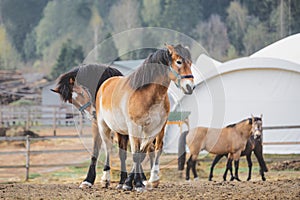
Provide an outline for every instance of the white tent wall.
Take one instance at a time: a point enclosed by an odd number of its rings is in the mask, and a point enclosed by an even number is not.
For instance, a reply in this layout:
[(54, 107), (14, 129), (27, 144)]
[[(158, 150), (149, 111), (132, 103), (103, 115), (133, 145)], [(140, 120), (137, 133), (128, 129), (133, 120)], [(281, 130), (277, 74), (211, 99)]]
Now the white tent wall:
[[(220, 75), (215, 75), (207, 78), (205, 82), (202, 81), (196, 88), (194, 94), (190, 96), (183, 96), (176, 110), (184, 110), (191, 111), (190, 120), (190, 127), (200, 126), (217, 127), (223, 127), (229, 124), (238, 122), (251, 116), (251, 114), (258, 116), (263, 113), (263, 126), (269, 126), (292, 125), (300, 125), (300, 94), (299, 90), (300, 82), (300, 66), (294, 63), (282, 60), (269, 58), (242, 58), (221, 64), (218, 68)], [(264, 142), (300, 141), (299, 129), (291, 130), (264, 130)], [(176, 153), (179, 134), (179, 127), (173, 126), (167, 129), (165, 141), (164, 151), (170, 153)], [(300, 145), (264, 145), (264, 153), (300, 153)]]

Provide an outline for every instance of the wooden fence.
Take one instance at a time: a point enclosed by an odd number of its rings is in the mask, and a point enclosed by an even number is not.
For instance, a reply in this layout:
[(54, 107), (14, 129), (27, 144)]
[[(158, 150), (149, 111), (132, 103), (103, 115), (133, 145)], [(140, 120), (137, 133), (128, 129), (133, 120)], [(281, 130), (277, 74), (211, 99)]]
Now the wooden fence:
[[(82, 163), (69, 163), (47, 164), (30, 164), (30, 155), (37, 154), (41, 154), (62, 153), (74, 153), (87, 152), (87, 149), (69, 149), (59, 150), (61, 149), (55, 150), (32, 150), (30, 149), (30, 145), (31, 141), (40, 141), (44, 140), (61, 139), (76, 139), (80, 137), (78, 136), (50, 136), (34, 138), (27, 135), (28, 136), (18, 137), (0, 137), (0, 141), (25, 141), (26, 143), (26, 150), (24, 151), (18, 151), (0, 152), (0, 156), (3, 155), (25, 155), (25, 165), (0, 165), (0, 168), (25, 168), (26, 170), (25, 180), (27, 181), (29, 178), (29, 174), (30, 168), (43, 167), (60, 167), (73, 166), (82, 165)], [(81, 135), (80, 138), (88, 138), (93, 137), (90, 135)]]
[(54, 137), (56, 134), (58, 126), (59, 127), (74, 125), (75, 122), (78, 123), (80, 133), (82, 133), (82, 129), (84, 125), (90, 123), (90, 122), (83, 117), (77, 110), (73, 110), (72, 106), (68, 105), (59, 105), (61, 106), (53, 105), (46, 106), (0, 106), (0, 127), (4, 127), (23, 126), (27, 130), (32, 129), (30, 128), (37, 127), (48, 126), (52, 127)]
[[(16, 125), (22, 125), (29, 129), (35, 126), (53, 126), (53, 136), (37, 137), (0, 137), (0, 141), (26, 141), (26, 150), (20, 151), (0, 152), (0, 155), (25, 155), (25, 165), (0, 165), (0, 168), (26, 168), (26, 173), (25, 180), (29, 179), (30, 168), (43, 167), (52, 167), (79, 166), (83, 163), (70, 163), (48, 164), (30, 164), (30, 155), (37, 154), (66, 153), (72, 153), (87, 152), (86, 149), (43, 150), (36, 151), (30, 149), (30, 142), (33, 141), (62, 139), (70, 139), (79, 138), (79, 136), (56, 136), (56, 130), (58, 126), (66, 126), (71, 123), (74, 123), (74, 117), (79, 117), (78, 123), (80, 128), (81, 134), (83, 125), (90, 123), (77, 112), (72, 110), (71, 106), (48, 106), (46, 110), (43, 106), (17, 107), (0, 107), (0, 126), (4, 127)], [(178, 120), (188, 124), (188, 114), (187, 117), (181, 114), (182, 118), (178, 119), (173, 115), (179, 113), (173, 113), (169, 119), (168, 124), (176, 124), (181, 127), (182, 123), (178, 123)], [(264, 130), (293, 129), (300, 129), (299, 124), (294, 126), (273, 126), (263, 127)], [(264, 142), (263, 145), (296, 145), (300, 144), (300, 141), (294, 141), (290, 142)], [(80, 138), (85, 137), (92, 137), (89, 135), (80, 135)]]

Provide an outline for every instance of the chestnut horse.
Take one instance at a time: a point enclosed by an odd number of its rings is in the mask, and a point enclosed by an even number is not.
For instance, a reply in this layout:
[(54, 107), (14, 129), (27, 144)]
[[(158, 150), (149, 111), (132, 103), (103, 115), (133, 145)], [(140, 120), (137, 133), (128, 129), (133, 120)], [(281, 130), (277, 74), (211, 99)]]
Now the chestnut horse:
[[(171, 81), (174, 81), (177, 87), (181, 89), (184, 94), (192, 94), (194, 87), (194, 78), (191, 71), (191, 56), (189, 50), (181, 45), (174, 46), (170, 45), (166, 45), (167, 49), (161, 49), (149, 55), (138, 69), (128, 76), (124, 77), (119, 76), (107, 79), (100, 87), (97, 93), (96, 100), (96, 116), (99, 130), (106, 152), (106, 157), (104, 173), (102, 179), (108, 183), (110, 182), (109, 151), (111, 145), (110, 138), (110, 132), (113, 131), (125, 136), (129, 135), (129, 140), (133, 157), (133, 167), (123, 186), (123, 190), (132, 190), (134, 185), (137, 191), (144, 191), (141, 163), (145, 156), (146, 152), (156, 138), (155, 147), (155, 157), (149, 181), (152, 185), (157, 186), (159, 179), (159, 158), (162, 150), (164, 131), (169, 113), (170, 109), (169, 101), (167, 91)], [(81, 95), (74, 95), (76, 101), (83, 105), (89, 102)], [(73, 89), (77, 94), (84, 91), (84, 87), (76, 83)]]
[(182, 133), (179, 139), (178, 162), (178, 169), (183, 171), (186, 157), (185, 147), (186, 143), (190, 151), (190, 156), (187, 162), (186, 176), (186, 180), (190, 180), (190, 169), (192, 169), (195, 179), (199, 178), (196, 171), (196, 162), (198, 155), (201, 150), (205, 150), (211, 153), (216, 154), (228, 154), (228, 163), (239, 160), (242, 151), (245, 149), (247, 141), (252, 134), (256, 138), (262, 134), (261, 123), (262, 125), (262, 119), (258, 117), (251, 117), (253, 118), (246, 119), (238, 123), (230, 125), (224, 128), (220, 129), (211, 128), (203, 127), (197, 127), (187, 132)]

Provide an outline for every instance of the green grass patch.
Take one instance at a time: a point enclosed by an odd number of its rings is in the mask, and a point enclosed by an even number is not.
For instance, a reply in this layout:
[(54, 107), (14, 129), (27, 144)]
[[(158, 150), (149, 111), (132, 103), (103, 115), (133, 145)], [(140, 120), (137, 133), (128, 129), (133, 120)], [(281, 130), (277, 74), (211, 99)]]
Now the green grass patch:
[(42, 174), (36, 173), (30, 173), (29, 175), (29, 179), (34, 179), (42, 176), (40, 175)]

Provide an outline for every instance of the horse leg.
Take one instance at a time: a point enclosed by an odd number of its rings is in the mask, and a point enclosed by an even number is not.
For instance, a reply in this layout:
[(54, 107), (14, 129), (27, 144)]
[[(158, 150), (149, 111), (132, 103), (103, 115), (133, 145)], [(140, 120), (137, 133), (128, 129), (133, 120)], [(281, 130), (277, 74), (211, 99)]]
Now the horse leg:
[(96, 176), (96, 167), (97, 161), (99, 154), (99, 150), (101, 146), (102, 142), (98, 129), (98, 127), (96, 119), (95, 118), (92, 122), (92, 126), (93, 142), (93, 150), (92, 154), (91, 161), (87, 175), (83, 182), (81, 183), (79, 187), (82, 188), (84, 188), (91, 187), (94, 183)]
[(239, 160), (235, 160), (234, 162), (235, 168), (235, 179), (239, 181), (241, 181), (239, 178), (238, 174), (239, 164)]
[(253, 150), (256, 157), (259, 163), (260, 167), (260, 173), (263, 181), (267, 180), (266, 179), (264, 175), (264, 172), (268, 172), (268, 169), (264, 160), (262, 150), (262, 144), (258, 142), (256, 142), (254, 150)]
[(163, 141), (165, 125), (164, 125), (162, 129), (158, 135), (156, 136), (155, 141), (155, 155), (154, 164), (151, 170), (150, 178), (149, 181), (154, 188), (158, 187), (159, 181), (159, 169), (160, 171), (159, 163), (159, 159), (162, 152), (163, 145)]
[(223, 180), (226, 181), (227, 174), (228, 170), (230, 170), (231, 176), (231, 180), (235, 179), (234, 178), (232, 172), (232, 163), (233, 159), (232, 158), (228, 158), (226, 166), (226, 169), (223, 175)]
[(247, 163), (248, 163), (248, 167), (249, 171), (248, 172), (248, 176), (247, 181), (250, 181), (251, 180), (252, 168), (252, 163), (251, 156), (252, 152), (250, 152), (250, 153), (246, 155)]
[(186, 175), (186, 181), (189, 181), (190, 179), (190, 170), (192, 166), (192, 157), (191, 155), (187, 162)]
[(213, 175), (213, 170), (215, 166), (224, 155), (216, 155), (216, 156), (213, 161), (210, 169), (209, 180), (210, 181), (212, 181)]
[(106, 159), (105, 160), (103, 172), (103, 174), (101, 178), (102, 187), (107, 188), (110, 184), (110, 152), (112, 144), (111, 135), (111, 131), (107, 125), (103, 120), (99, 121), (98, 120), (98, 125), (99, 131), (103, 144), (105, 152)]
[(141, 143), (140, 139), (132, 136), (130, 136), (129, 139), (130, 139), (131, 149), (133, 153), (133, 167), (131, 172), (125, 182), (123, 186), (123, 189), (126, 190), (132, 190), (133, 188), (132, 180), (134, 180), (135, 188), (138, 192), (139, 192), (143, 191), (144, 187), (143, 183), (142, 182), (142, 174), (141, 176), (142, 171), (141, 164), (144, 159), (146, 154), (145, 153), (140, 151), (140, 143)]
[(118, 133), (117, 133), (119, 148), (119, 156), (121, 163), (121, 170), (120, 179), (119, 183), (116, 188), (118, 189), (122, 189), (124, 183), (127, 178), (126, 161), (127, 157), (127, 153), (128, 137), (127, 135), (122, 135)]
[(197, 160), (193, 160), (192, 158), (192, 170), (194, 177), (194, 181), (200, 180), (199, 179), (199, 177), (198, 177), (196, 168)]

